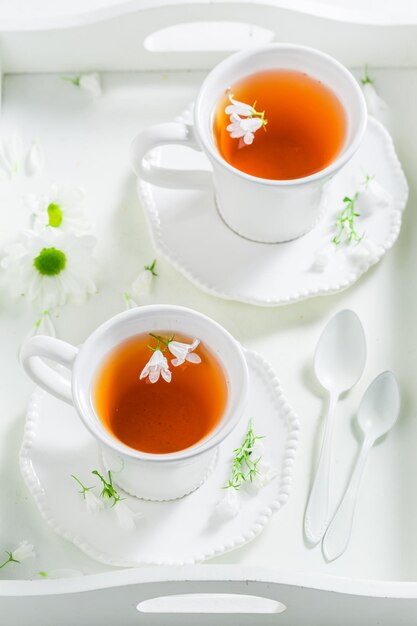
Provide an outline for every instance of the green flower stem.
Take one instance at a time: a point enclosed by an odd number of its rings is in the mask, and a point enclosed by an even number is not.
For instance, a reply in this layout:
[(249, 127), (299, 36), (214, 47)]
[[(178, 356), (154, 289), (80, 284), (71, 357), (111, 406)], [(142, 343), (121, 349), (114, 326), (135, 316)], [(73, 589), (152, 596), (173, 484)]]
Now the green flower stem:
[(250, 421), (248, 430), (243, 441), (242, 445), (234, 450), (234, 454), (231, 477), (228, 482), (225, 488), (239, 489), (242, 484), (247, 481), (252, 482), (258, 471), (257, 466), (261, 458), (253, 459), (251, 457), (253, 448), (255, 441), (263, 438), (264, 437), (254, 435), (252, 419)]
[(10, 552), (6, 551), (7, 556), (8, 554), (8, 559), (1, 564), (0, 565), (0, 569), (4, 567), (9, 563), (12, 562), (16, 563), (20, 563), (21, 562), (13, 558), (13, 554)]
[(368, 66), (366, 63), (364, 70), (364, 75), (362, 79), (361, 77), (361, 82), (363, 85), (370, 84), (374, 84), (374, 80), (370, 78), (369, 74), (368, 73)]
[(157, 346), (155, 347), (148, 345), (147, 347), (152, 351), (160, 350), (160, 351), (164, 353), (168, 348), (169, 343), (175, 339), (175, 334), (170, 337), (166, 336), (165, 339), (161, 336), (153, 333), (148, 333), (151, 337), (157, 340)]
[(81, 488), (81, 491), (78, 492), (83, 496), (84, 500), (85, 498), (85, 493), (94, 488), (92, 487), (86, 487), (75, 475), (71, 475), (71, 476), (78, 484)]
[(151, 264), (146, 265), (145, 264), (144, 269), (151, 272), (152, 276), (158, 277), (157, 276), (159, 275), (154, 271), (155, 269), (156, 263), (156, 259), (154, 259)]
[(120, 501), (123, 499), (119, 495), (117, 491), (114, 487), (112, 481), (111, 471), (108, 469), (108, 481), (96, 470), (92, 470), (92, 474), (96, 475), (100, 480), (103, 486), (102, 492), (100, 494), (103, 499), (112, 499), (113, 501), (112, 507), (116, 505)]
[(339, 245), (342, 241), (344, 234), (346, 239), (349, 243), (354, 242), (359, 243), (363, 238), (363, 234), (361, 234), (357, 231), (355, 222), (356, 218), (361, 216), (356, 209), (356, 202), (360, 192), (356, 192), (352, 198), (346, 196), (343, 200), (345, 206), (338, 216), (336, 223), (336, 233), (332, 240), (335, 245)]

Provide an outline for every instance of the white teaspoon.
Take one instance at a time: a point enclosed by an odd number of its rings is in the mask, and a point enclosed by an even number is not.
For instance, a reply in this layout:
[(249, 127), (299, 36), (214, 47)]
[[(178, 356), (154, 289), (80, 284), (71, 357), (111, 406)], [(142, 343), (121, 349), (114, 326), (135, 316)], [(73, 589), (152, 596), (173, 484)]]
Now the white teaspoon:
[(386, 371), (379, 375), (369, 386), (362, 399), (358, 412), (358, 422), (364, 436), (360, 453), (358, 457), (349, 483), (342, 500), (328, 528), (323, 541), (323, 550), (326, 560), (331, 561), (339, 557), (345, 552), (350, 539), (357, 499), (361, 480), (369, 453), (375, 442), (389, 431), (395, 423), (398, 417), (400, 409), (400, 396), (398, 384), (392, 372)]
[(366, 342), (363, 327), (357, 315), (352, 310), (343, 310), (334, 316), (325, 327), (319, 340), (315, 354), (314, 363), (316, 376), (321, 385), (329, 392), (329, 407), (324, 429), (323, 441), (318, 466), (306, 509), (304, 521), (304, 530), (307, 540), (312, 544), (316, 544), (322, 539), (329, 521), (330, 475), (332, 441), (335, 419), (335, 409), (340, 395), (353, 387), (359, 380), (364, 370), (366, 358)]

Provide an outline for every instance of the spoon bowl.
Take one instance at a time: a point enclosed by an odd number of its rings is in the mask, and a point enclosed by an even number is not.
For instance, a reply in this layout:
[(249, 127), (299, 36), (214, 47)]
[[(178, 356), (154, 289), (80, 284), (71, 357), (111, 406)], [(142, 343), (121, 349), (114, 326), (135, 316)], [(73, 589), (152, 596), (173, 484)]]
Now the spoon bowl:
[(374, 441), (375, 441), (387, 433), (395, 423), (398, 417), (400, 409), (400, 393), (397, 381), (393, 373), (389, 371), (385, 371), (375, 378), (366, 391), (362, 399), (358, 412), (358, 423), (365, 436)]
[(334, 316), (324, 329), (317, 345), (314, 362), (316, 376), (321, 385), (330, 392), (338, 395), (352, 388), (358, 381), (362, 375), (366, 360), (366, 342), (363, 327), (356, 313), (350, 310), (343, 310)]

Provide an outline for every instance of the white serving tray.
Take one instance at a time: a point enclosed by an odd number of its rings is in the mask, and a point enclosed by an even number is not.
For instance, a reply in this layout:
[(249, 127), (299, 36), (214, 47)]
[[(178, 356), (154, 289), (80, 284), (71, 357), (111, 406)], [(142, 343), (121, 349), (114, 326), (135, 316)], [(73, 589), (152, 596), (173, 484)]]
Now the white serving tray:
[[(140, 11), (139, 3), (130, 2), (106, 15), (61, 16), (59, 23), (36, 20), (0, 20), (1, 57), (4, 72), (1, 133), (18, 127), (27, 145), (38, 135), (44, 144), (48, 161), (45, 177), (33, 181), (17, 177), (12, 187), (0, 186), (0, 248), (27, 223), (27, 214), (18, 201), (22, 193), (53, 180), (84, 185), (99, 238), (97, 253), (100, 293), (81, 311), (67, 306), (55, 322), (61, 337), (76, 344), (101, 322), (123, 308), (121, 294), (154, 253), (128, 161), (128, 146), (135, 133), (150, 124), (172, 120), (195, 96), (206, 69), (225, 56), (226, 52), (143, 52), (143, 40), (157, 28), (209, 19), (248, 22), (271, 30), (278, 39), (319, 46), (355, 68), (358, 76), (365, 62), (390, 69), (371, 69), (382, 95), (393, 110), (392, 134), (410, 186), (410, 200), (399, 241), (382, 262), (346, 292), (277, 309), (266, 309), (220, 300), (199, 291), (165, 262), (159, 259), (159, 277), (149, 301), (179, 303), (200, 309), (226, 326), (245, 346), (258, 350), (274, 365), (287, 396), (301, 420), (302, 435), (290, 502), (257, 539), (247, 546), (203, 565), (190, 568), (151, 568), (114, 571), (91, 560), (63, 540), (49, 533), (23, 484), (17, 467), (27, 402), (31, 387), (17, 364), (16, 349), (35, 321), (35, 316), (9, 305), (0, 281), (0, 547), (5, 549), (25, 538), (35, 543), (38, 560), (0, 571), (0, 624), (5, 626), (128, 625), (216, 624), (307, 626), (342, 626), (402, 623), (411, 626), (417, 623), (417, 473), (415, 447), (417, 440), (417, 398), (414, 375), (417, 352), (415, 247), (417, 243), (414, 209), (417, 118), (414, 111), (417, 98), (417, 27), (412, 25), (366, 26), (345, 12), (328, 19), (306, 13), (303, 2), (294, 11), (259, 3), (216, 2), (178, 5), (166, 1)], [(316, 341), (327, 318), (345, 306), (359, 313), (367, 333), (369, 356), (366, 373), (359, 385), (340, 405), (336, 440), (337, 494), (341, 492), (359, 446), (350, 421), (366, 384), (382, 369), (393, 369), (400, 381), (404, 407), (398, 425), (374, 451), (364, 480), (349, 552), (332, 564), (325, 563), (319, 549), (309, 550), (303, 542), (302, 518), (316, 454), (324, 399), (312, 376), (311, 361)], [(136, 603), (156, 596), (191, 593), (239, 593), (240, 602), (227, 598), (176, 600), (176, 610), (199, 612), (200, 616), (173, 613), (175, 607), (160, 603), (152, 609), (168, 613), (137, 613)], [(93, 103), (59, 76), (85, 69), (112, 70), (103, 75), (104, 97)], [(75, 567), (88, 576), (65, 580), (29, 580), (37, 570)], [(266, 613), (283, 607), (258, 602), (249, 606), (245, 594), (278, 600), (288, 607), (283, 613)], [(207, 612), (216, 608), (222, 617)], [(241, 614), (227, 616), (228, 609)]]

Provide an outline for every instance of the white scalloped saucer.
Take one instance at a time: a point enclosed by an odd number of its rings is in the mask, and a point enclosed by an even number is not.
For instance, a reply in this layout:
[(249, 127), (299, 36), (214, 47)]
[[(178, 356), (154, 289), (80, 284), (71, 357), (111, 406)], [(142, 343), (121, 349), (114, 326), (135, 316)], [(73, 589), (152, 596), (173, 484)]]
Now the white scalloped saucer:
[[(330, 181), (325, 199), (326, 207), (325, 215), (312, 231), (299, 239), (279, 244), (262, 244), (249, 241), (232, 232), (224, 223), (217, 212), (213, 191), (163, 189), (138, 180), (138, 192), (146, 212), (156, 248), (172, 265), (203, 290), (220, 297), (265, 306), (283, 305), (310, 297), (339, 291), (350, 286), (373, 265), (379, 261), (396, 240), (400, 231), (402, 214), (408, 198), (408, 186), (390, 136), (384, 126), (370, 117), (362, 145), (349, 163)], [(315, 258), (322, 249), (330, 244), (334, 231), (337, 214), (341, 211), (344, 197), (355, 193), (359, 177), (365, 173), (373, 176), (393, 198), (389, 207), (358, 219), (358, 229), (365, 234), (364, 242), (372, 243), (372, 254), (358, 254), (357, 246), (340, 245), (331, 262), (319, 272), (315, 266)], [(167, 146), (156, 150), (151, 158), (168, 167), (209, 169), (206, 157), (202, 154), (180, 146)]]
[[(250, 541), (259, 534), (273, 513), (279, 510), (289, 497), (296, 449), (299, 437), (299, 422), (286, 400), (274, 371), (257, 353), (245, 351), (250, 373), (250, 396), (247, 416), (220, 446), (218, 460), (206, 482), (195, 492), (179, 500), (158, 503), (140, 500), (125, 494), (128, 506), (135, 512), (144, 513), (134, 530), (126, 531), (118, 525), (114, 508), (90, 514), (70, 475), (75, 474), (88, 486), (96, 484), (91, 470), (102, 467), (101, 458), (97, 444), (76, 415), (74, 409), (38, 389), (33, 395), (29, 406), (20, 460), (22, 475), (43, 517), (54, 531), (73, 543), (92, 558), (113, 566), (178, 565), (195, 563), (237, 548)], [(214, 520), (212, 513), (215, 505), (225, 493), (223, 489), (230, 473), (233, 450), (241, 444), (250, 415), (257, 435), (264, 435), (265, 457), (280, 472), (271, 482), (255, 492), (243, 489), (240, 493), (241, 509), (237, 517), (221, 522)]]

